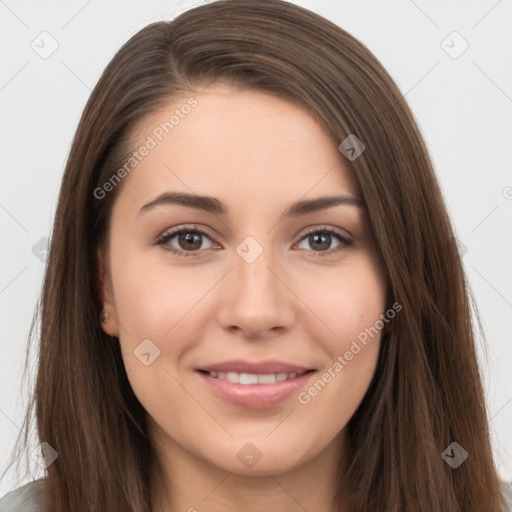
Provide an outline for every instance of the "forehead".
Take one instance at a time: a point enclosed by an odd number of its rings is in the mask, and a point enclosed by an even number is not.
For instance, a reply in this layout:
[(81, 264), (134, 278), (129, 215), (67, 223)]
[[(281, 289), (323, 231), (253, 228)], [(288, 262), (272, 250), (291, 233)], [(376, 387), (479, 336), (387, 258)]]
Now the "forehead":
[(249, 201), (259, 205), (265, 204), (288, 203), (304, 197), (339, 192), (356, 197), (360, 196), (355, 178), (340, 153), (336, 141), (308, 111), (294, 102), (260, 91), (238, 90), (225, 85), (216, 84), (204, 90), (194, 92), (174, 100), (143, 120), (135, 131), (133, 151), (145, 146), (149, 148), (129, 173), (121, 195), (135, 208), (144, 201), (169, 190), (216, 196), (228, 203), (242, 206)]

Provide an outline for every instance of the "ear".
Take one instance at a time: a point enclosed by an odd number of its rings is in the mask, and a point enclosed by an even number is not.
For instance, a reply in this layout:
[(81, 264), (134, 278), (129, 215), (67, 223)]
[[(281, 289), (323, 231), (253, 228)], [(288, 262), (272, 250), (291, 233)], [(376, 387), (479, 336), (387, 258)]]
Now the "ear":
[(103, 304), (103, 311), (108, 312), (108, 318), (103, 321), (100, 317), (98, 320), (100, 323), (102, 328), (108, 335), (119, 337), (119, 332), (112, 285), (110, 270), (108, 263), (108, 259), (106, 256), (103, 248), (98, 247), (96, 254), (96, 265), (101, 303)]

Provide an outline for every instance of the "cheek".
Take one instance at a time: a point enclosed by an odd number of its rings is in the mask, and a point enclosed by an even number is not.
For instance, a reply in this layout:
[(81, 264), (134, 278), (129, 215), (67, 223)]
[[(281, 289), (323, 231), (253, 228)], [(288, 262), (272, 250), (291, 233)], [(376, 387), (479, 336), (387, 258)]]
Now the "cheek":
[[(326, 351), (334, 359), (339, 355), (350, 349), (353, 341), (358, 340), (364, 343), (365, 337), (369, 338), (368, 330), (374, 327), (385, 311), (386, 305), (386, 285), (380, 268), (369, 258), (360, 260), (360, 264), (352, 266), (341, 272), (332, 273), (327, 286), (317, 287), (316, 296), (311, 298), (319, 317), (323, 321), (325, 333), (322, 337)], [(372, 329), (373, 337), (377, 339)]]
[(381, 319), (386, 313), (386, 285), (381, 269), (372, 258), (359, 260), (361, 264), (350, 268), (350, 272), (341, 273), (332, 279), (331, 285), (317, 297), (320, 302), (319, 311), (329, 312), (326, 323), (331, 332), (321, 338), (322, 347), (328, 356), (315, 381), (299, 396), (299, 402), (304, 405), (306, 410), (315, 410), (318, 417), (330, 417), (331, 434), (341, 425), (345, 425), (353, 415), (364, 396), (373, 377), (377, 362), (384, 323)]
[(126, 251), (112, 252), (113, 270), (113, 282), (117, 316), (120, 322), (120, 330), (131, 343), (140, 343), (143, 339), (148, 338), (167, 342), (173, 338), (174, 333), (183, 328), (190, 316), (201, 310), (201, 298), (208, 292), (216, 278), (210, 274), (203, 277), (196, 271), (177, 266), (171, 270), (164, 256), (156, 258), (148, 256), (148, 252), (165, 251), (157, 248), (145, 249), (146, 255), (143, 251), (131, 249), (128, 246)]
[(130, 384), (136, 396), (148, 413), (163, 424), (167, 423), (170, 412), (186, 415), (193, 404), (185, 391), (178, 383), (180, 379), (179, 368), (183, 355), (194, 344), (190, 341), (200, 338), (186, 332), (191, 320), (197, 319), (197, 313), (200, 303), (193, 307), (204, 292), (199, 285), (187, 286), (185, 277), (179, 272), (174, 273), (175, 279), (169, 279), (169, 271), (166, 275), (161, 269), (126, 258), (121, 265), (117, 268), (116, 310), (120, 324), (120, 341), (123, 360)]
[[(371, 255), (366, 258), (361, 258), (358, 265), (352, 265), (348, 271), (333, 275), (329, 287), (323, 289), (318, 298), (318, 310), (325, 313), (325, 323), (330, 329), (321, 337), (322, 349), (328, 356), (325, 361), (325, 365), (319, 373), (319, 378), (307, 392), (303, 403), (310, 399), (316, 403), (312, 406), (337, 417), (333, 424), (345, 424), (355, 411), (367, 390), (376, 368), (384, 323), (380, 320), (386, 309), (386, 285), (381, 268)], [(335, 413), (332, 404), (339, 404), (335, 408)]]

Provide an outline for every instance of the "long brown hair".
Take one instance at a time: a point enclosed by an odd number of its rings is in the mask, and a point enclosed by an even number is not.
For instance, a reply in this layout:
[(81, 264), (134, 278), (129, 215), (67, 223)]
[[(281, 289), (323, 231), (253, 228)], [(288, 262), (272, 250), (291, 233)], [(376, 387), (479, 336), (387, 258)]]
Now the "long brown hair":
[[(492, 455), (482, 381), (477, 363), (471, 313), (478, 313), (467, 284), (447, 210), (420, 131), (396, 84), (371, 52), (343, 29), (306, 9), (281, 0), (220, 0), (184, 12), (174, 20), (153, 23), (140, 30), (118, 51), (101, 76), (83, 112), (65, 169), (50, 244), (41, 299), (41, 319), (37, 379), (24, 426), (25, 444), (34, 408), (38, 439), (56, 449), (59, 458), (46, 469), (46, 511), (150, 511), (149, 475), (156, 460), (147, 432), (147, 414), (131, 390), (118, 345), (104, 333), (98, 320), (102, 306), (95, 256), (96, 248), (107, 240), (111, 209), (122, 183), (100, 200), (93, 192), (109, 180), (133, 149), (134, 128), (148, 115), (184, 93), (190, 94), (205, 84), (223, 81), (239, 87), (269, 92), (304, 105), (339, 145), (349, 134), (355, 134), (367, 148), (359, 158), (346, 161), (357, 179), (388, 282), (389, 304), (398, 301), (403, 307), (382, 339), (377, 370), (364, 399), (348, 424), (347, 468), (340, 476), (339, 493), (349, 491), (350, 512), (384, 511), (502, 512), (505, 505)], [(454, 441), (469, 454), (466, 461), (454, 470), (440, 455)]]

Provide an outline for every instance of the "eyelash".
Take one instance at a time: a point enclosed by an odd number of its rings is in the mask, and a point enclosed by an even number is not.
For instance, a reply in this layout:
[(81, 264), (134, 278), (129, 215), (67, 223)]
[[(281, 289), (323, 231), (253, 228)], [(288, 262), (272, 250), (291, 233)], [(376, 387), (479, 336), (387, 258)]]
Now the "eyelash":
[[(202, 251), (185, 251), (176, 249), (166, 243), (177, 235), (184, 233), (193, 233), (203, 235), (211, 239), (210, 235), (201, 229), (193, 226), (185, 226), (173, 231), (167, 233), (161, 236), (155, 241), (155, 245), (162, 246), (163, 249), (172, 253), (180, 257), (195, 257)], [(353, 245), (353, 242), (339, 232), (324, 226), (312, 229), (304, 234), (299, 242), (303, 240), (310, 235), (319, 233), (332, 235), (338, 239), (341, 243), (336, 249), (325, 251), (311, 251), (314, 253), (314, 257), (328, 257), (338, 253), (344, 252), (349, 247)]]

